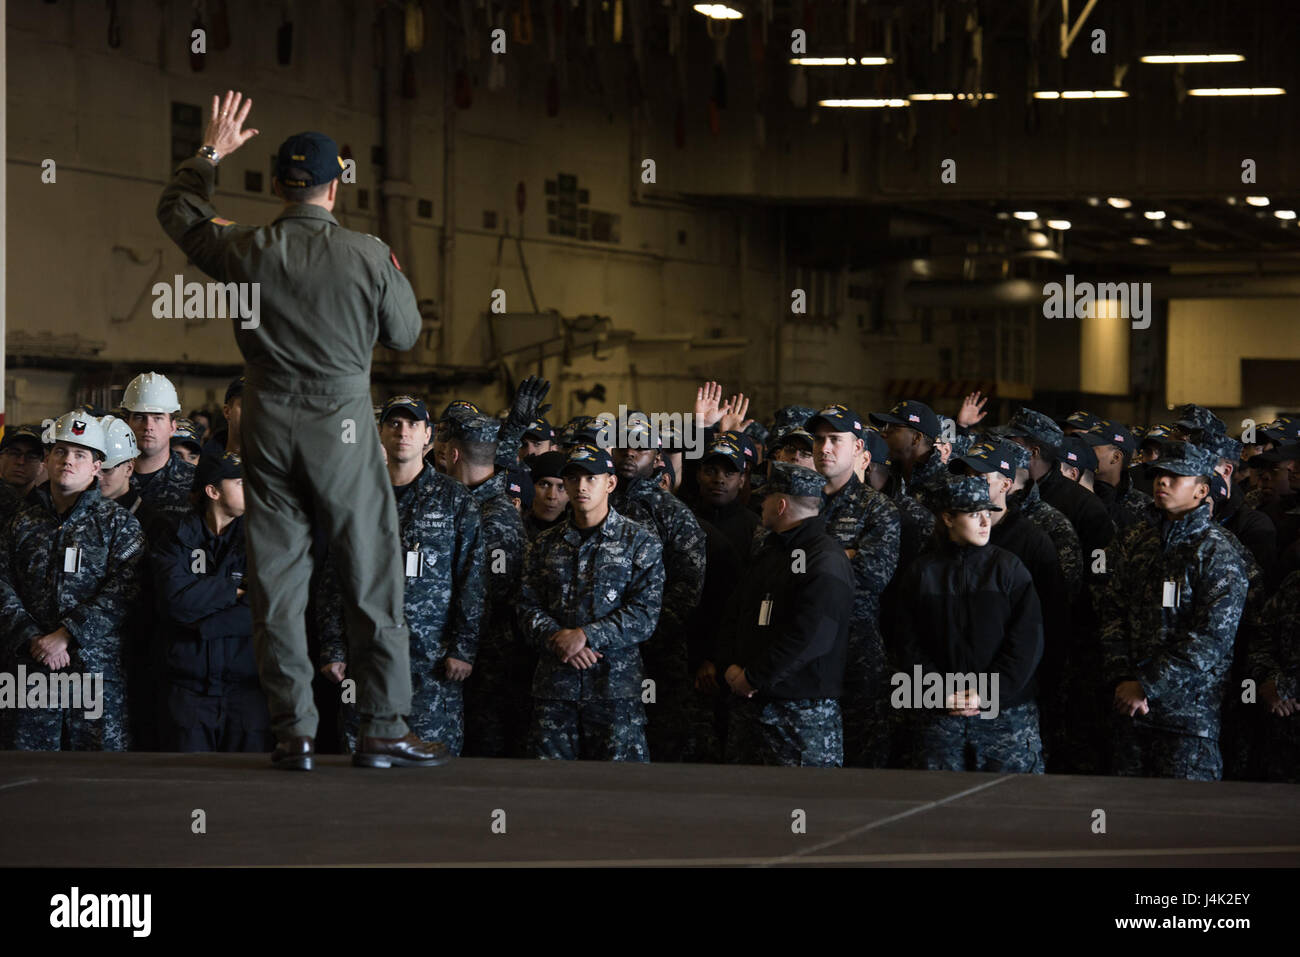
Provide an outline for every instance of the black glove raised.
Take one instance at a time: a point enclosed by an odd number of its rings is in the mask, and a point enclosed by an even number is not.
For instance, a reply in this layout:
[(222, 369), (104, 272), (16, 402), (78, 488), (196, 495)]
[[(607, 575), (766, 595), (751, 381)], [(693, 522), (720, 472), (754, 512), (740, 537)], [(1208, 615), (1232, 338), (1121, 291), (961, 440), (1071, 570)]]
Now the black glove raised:
[(544, 415), (552, 405), (542, 405), (543, 400), (549, 391), (550, 385), (549, 381), (535, 375), (530, 375), (519, 384), (507, 423), (525, 429), (539, 416)]

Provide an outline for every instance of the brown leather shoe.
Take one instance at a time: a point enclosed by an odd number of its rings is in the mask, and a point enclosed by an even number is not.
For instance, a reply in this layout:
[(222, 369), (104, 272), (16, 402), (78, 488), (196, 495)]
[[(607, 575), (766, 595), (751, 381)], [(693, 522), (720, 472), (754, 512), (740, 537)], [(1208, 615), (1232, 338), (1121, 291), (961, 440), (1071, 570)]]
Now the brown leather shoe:
[(298, 736), (278, 741), (271, 757), (272, 767), (277, 769), (310, 771), (313, 767), (314, 745), (314, 738), (307, 736)]
[(416, 767), (438, 766), (446, 763), (451, 756), (446, 746), (436, 741), (425, 742), (409, 731), (404, 737), (389, 739), (366, 736), (362, 738), (353, 756), (353, 765), (359, 767), (388, 768), (393, 766)]

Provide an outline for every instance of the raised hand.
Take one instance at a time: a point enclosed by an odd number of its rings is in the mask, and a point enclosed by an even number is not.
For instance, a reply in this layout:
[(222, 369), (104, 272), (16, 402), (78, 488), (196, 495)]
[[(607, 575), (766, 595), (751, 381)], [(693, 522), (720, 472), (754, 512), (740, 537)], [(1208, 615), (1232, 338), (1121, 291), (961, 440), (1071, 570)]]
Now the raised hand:
[(724, 432), (741, 430), (753, 420), (747, 418), (749, 399), (743, 394), (738, 394), (730, 399), (725, 407), (725, 411), (721, 418), (720, 425), (720, 430)]
[(707, 428), (717, 423), (724, 413), (720, 405), (722, 394), (722, 388), (720, 384), (714, 381), (709, 381), (697, 390), (697, 395), (694, 410), (702, 426)]
[(509, 418), (511, 422), (525, 426), (529, 425), (539, 416), (544, 414), (552, 407), (542, 403), (550, 388), (550, 382), (536, 375), (530, 375), (521, 382), (517, 390)]
[(988, 397), (981, 397), (981, 392), (977, 390), (966, 396), (959, 411), (957, 419), (958, 424), (964, 428), (968, 428), (982, 420), (987, 414), (983, 407), (988, 401)]
[(221, 158), (234, 152), (250, 139), (260, 133), (257, 129), (242, 130), (252, 104), (251, 98), (243, 101), (243, 93), (236, 91), (227, 91), (223, 101), (219, 95), (214, 95), (212, 101), (212, 112), (204, 136), (203, 145), (211, 146)]

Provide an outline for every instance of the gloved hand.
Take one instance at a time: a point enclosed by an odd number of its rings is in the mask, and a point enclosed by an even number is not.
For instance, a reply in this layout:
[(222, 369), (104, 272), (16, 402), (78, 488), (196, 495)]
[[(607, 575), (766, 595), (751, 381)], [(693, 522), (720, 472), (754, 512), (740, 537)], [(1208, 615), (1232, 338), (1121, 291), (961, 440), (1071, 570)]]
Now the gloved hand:
[(550, 387), (550, 382), (536, 375), (530, 375), (519, 384), (508, 419), (506, 424), (525, 429), (539, 416), (543, 416), (553, 406), (549, 404), (541, 405)]

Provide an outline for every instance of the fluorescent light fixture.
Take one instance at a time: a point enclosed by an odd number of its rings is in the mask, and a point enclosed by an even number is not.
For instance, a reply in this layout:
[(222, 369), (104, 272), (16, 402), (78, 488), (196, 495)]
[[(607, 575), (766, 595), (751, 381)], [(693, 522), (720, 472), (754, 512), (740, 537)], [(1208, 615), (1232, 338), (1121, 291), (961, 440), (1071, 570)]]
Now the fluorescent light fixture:
[(1101, 201), (1099, 197), (1091, 196), (1087, 198), (1087, 202), (1089, 206), (1095, 207), (1099, 206)]
[(1152, 242), (1149, 238), (1138, 236), (1131, 238), (1130, 243), (1141, 246), (1147, 246), (1152, 244)]
[(1230, 196), (1225, 198), (1228, 205), (1237, 205), (1237, 200), (1235, 196)]
[(1279, 209), (1274, 211), (1274, 216), (1282, 220), (1295, 220), (1297, 215), (1295, 210), (1287, 209)]
[(1069, 90), (1065, 91), (1037, 91), (1033, 93), (1034, 98), (1051, 100), (1062, 99), (1080, 100), (1091, 99), (1106, 99), (1125, 98), (1129, 96), (1128, 91), (1118, 90), (1100, 90), (1096, 91), (1084, 90)]
[(1269, 197), (1264, 196), (1248, 196), (1244, 199), (1248, 205), (1259, 207), (1267, 207), (1270, 203)]
[(1158, 221), (1164, 219), (1166, 215), (1163, 210), (1149, 210), (1144, 212), (1145, 219)]
[(1109, 197), (1106, 202), (1112, 207), (1118, 209), (1128, 209), (1131, 205), (1131, 201), (1127, 199), (1118, 197)]
[(1284, 88), (1276, 87), (1260, 87), (1256, 88), (1195, 88), (1187, 91), (1188, 95), (1195, 96), (1251, 96), (1284, 95), (1286, 92)]
[(909, 105), (908, 101), (903, 99), (829, 99), (819, 101), (819, 106), (834, 108), (890, 108), (905, 107)]
[(995, 93), (918, 93), (909, 95), (908, 99), (913, 101), (922, 102), (947, 101), (965, 101), (992, 100), (997, 98)]
[(1183, 54), (1147, 55), (1140, 58), (1141, 62), (1151, 64), (1221, 63), (1234, 62), (1241, 62), (1245, 59), (1243, 55), (1234, 53), (1224, 53), (1220, 54)]
[(1035, 211), (1016, 211), (1012, 214), (1016, 219), (1026, 221), (1031, 221), (1035, 220), (1039, 217)]
[(794, 57), (789, 60), (791, 65), (818, 67), (830, 67), (854, 65), (869, 66), (887, 65), (893, 62), (892, 58), (882, 57), (865, 57), (859, 58), (847, 57)]
[(1173, 228), (1180, 230), (1187, 230), (1192, 228), (1191, 223), (1187, 221), (1178, 219), (1175, 219), (1170, 221)]
[(743, 18), (742, 12), (723, 3), (697, 3), (692, 6), (695, 11), (712, 19), (727, 20), (735, 20)]
[(1049, 219), (1047, 222), (1048, 227), (1055, 230), (1059, 230), (1063, 231), (1071, 228), (1071, 223), (1069, 220), (1059, 219)]

